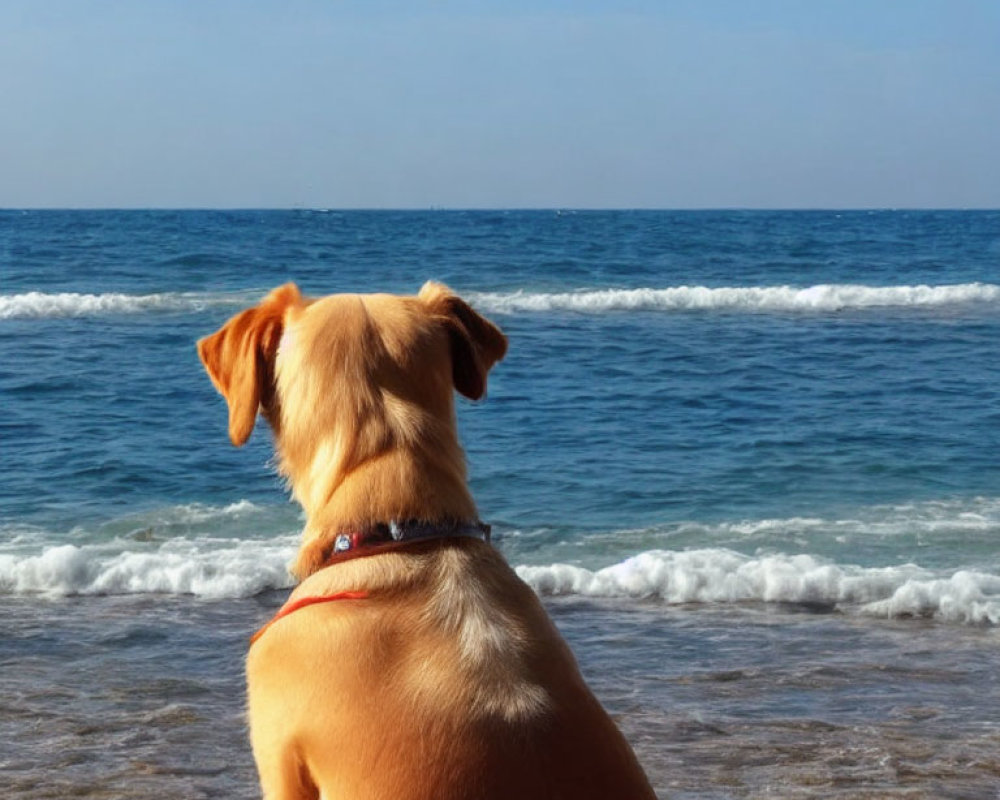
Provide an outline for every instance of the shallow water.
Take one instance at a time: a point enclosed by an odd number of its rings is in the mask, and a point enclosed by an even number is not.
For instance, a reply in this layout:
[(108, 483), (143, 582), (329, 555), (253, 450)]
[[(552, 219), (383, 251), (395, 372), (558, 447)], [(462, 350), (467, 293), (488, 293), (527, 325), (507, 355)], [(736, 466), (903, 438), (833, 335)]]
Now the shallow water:
[[(915, 620), (880, 623), (801, 608), (749, 604), (721, 612), (695, 607), (559, 599), (548, 602), (549, 609), (578, 656), (589, 682), (630, 739), (661, 798), (834, 797), (987, 798), (1000, 786), (1000, 677), (996, 629), (955, 627)], [(251, 599), (213, 602), (167, 597), (79, 597), (56, 600), (5, 598), (0, 603), (6, 624), (19, 633), (0, 639), (0, 738), (6, 743), (0, 765), (0, 782), (9, 798), (253, 798), (259, 795), (245, 732), (242, 662), (250, 632), (268, 618), (283, 598), (274, 591)]]

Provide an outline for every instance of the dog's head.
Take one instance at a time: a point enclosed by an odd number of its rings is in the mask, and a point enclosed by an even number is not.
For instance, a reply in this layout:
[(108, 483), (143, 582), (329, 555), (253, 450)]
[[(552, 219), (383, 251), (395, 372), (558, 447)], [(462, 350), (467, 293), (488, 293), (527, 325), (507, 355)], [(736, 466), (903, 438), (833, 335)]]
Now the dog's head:
[(281, 447), (293, 449), (338, 430), (338, 447), (372, 449), (387, 437), (406, 437), (429, 418), (452, 414), (452, 388), (474, 400), (485, 395), (488, 370), (506, 353), (507, 341), (502, 332), (444, 285), (429, 281), (416, 296), (374, 295), (333, 295), (317, 299), (305, 298), (292, 282), (273, 290), (259, 304), (234, 316), (219, 331), (198, 341), (198, 353), (212, 381), (229, 406), (229, 439), (239, 447), (250, 437), (259, 411), (271, 423)]

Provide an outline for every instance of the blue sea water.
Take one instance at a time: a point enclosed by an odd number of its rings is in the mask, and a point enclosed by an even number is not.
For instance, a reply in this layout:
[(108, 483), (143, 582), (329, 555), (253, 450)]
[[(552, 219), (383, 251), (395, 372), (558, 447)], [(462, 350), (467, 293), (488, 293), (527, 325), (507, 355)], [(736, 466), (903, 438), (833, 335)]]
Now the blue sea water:
[(1000, 638), (1000, 211), (632, 212), (483, 211), (385, 212), (295, 211), (0, 211), (0, 698), (0, 786), (9, 797), (254, 797), (257, 789), (243, 733), (241, 660), (247, 635), (281, 603), (301, 518), (270, 466), (271, 440), (263, 422), (243, 450), (227, 444), (225, 407), (200, 368), (192, 343), (275, 286), (294, 279), (306, 293), (381, 291), (412, 293), (429, 277), (446, 282), (506, 330), (511, 352), (492, 373), (486, 402), (459, 404), (459, 423), (477, 503), (508, 560), (545, 599), (598, 693), (619, 720), (664, 797), (791, 797), (812, 796), (989, 797), (1000, 784)]

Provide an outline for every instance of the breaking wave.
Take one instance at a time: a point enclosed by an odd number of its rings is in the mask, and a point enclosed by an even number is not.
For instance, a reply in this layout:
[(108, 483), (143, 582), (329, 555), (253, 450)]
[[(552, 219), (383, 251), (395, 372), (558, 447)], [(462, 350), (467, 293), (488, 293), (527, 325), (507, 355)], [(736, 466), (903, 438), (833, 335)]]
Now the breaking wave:
[(879, 617), (927, 617), (954, 623), (1000, 625), (1000, 576), (966, 569), (944, 574), (912, 565), (878, 568), (839, 565), (808, 555), (774, 555), (751, 557), (722, 548), (678, 552), (657, 550), (644, 552), (608, 567), (594, 571), (567, 564), (517, 567), (518, 575), (541, 595), (574, 595), (605, 598), (656, 599), (670, 604), (755, 602), (802, 604)]
[[(1000, 498), (978, 497), (854, 509), (848, 517), (763, 519), (711, 524), (686, 522), (645, 529), (583, 533), (500, 530), (498, 540), (519, 574), (539, 595), (561, 595), (681, 604), (779, 603), (803, 605), (880, 618), (920, 617), (961, 624), (1000, 625), (1000, 572), (991, 543), (1000, 531)], [(160, 593), (217, 599), (250, 597), (263, 591), (289, 588), (295, 583), (288, 569), (300, 543), (301, 516), (291, 504), (263, 505), (241, 500), (227, 505), (185, 504), (139, 512), (60, 534), (30, 525), (0, 525), (0, 595), (40, 594), (50, 596)], [(924, 566), (911, 563), (880, 566), (887, 553), (920, 551)], [(942, 552), (978, 552), (974, 566), (939, 559)], [(589, 568), (573, 562), (586, 552)]]
[(115, 542), (104, 545), (62, 545), (47, 547), (40, 555), (0, 555), (0, 594), (42, 594), (54, 596), (158, 593), (197, 596), (216, 599), (248, 597), (269, 589), (289, 588), (294, 582), (287, 568), (298, 546), (298, 535), (272, 540), (240, 541), (178, 538), (149, 549)]
[[(799, 288), (788, 286), (764, 287), (713, 287), (691, 286), (628, 289), (612, 288), (555, 293), (517, 292), (469, 292), (466, 296), (482, 311), (499, 314), (565, 311), (588, 313), (631, 311), (681, 312), (686, 311), (781, 312), (829, 312), (883, 308), (928, 308), (977, 304), (1000, 304), (1000, 285), (981, 283), (931, 286), (925, 285), (876, 287), (847, 284), (833, 284)], [(257, 289), (234, 292), (173, 292), (146, 294), (105, 293), (101, 294), (31, 292), (0, 296), (0, 319), (69, 317), (166, 312), (192, 312), (214, 307), (235, 308), (256, 303), (265, 293)]]
[(294, 581), (287, 569), (300, 543), (298, 515), (290, 504), (276, 506), (258, 505), (244, 499), (222, 506), (194, 503), (158, 508), (114, 518), (91, 528), (80, 527), (60, 535), (37, 526), (0, 524), (0, 594), (41, 594), (49, 596), (160, 593), (219, 598), (248, 597), (263, 591), (290, 587)]
[(722, 310), (742, 312), (831, 312), (851, 309), (896, 308), (922, 308), (968, 304), (1000, 304), (1000, 285), (980, 283), (932, 286), (924, 285), (876, 287), (847, 284), (833, 284), (799, 288), (788, 286), (766, 287), (731, 287), (713, 288), (697, 286), (685, 286), (669, 288), (603, 289), (556, 293), (478, 293), (469, 298), (483, 310), (495, 313), (562, 311), (593, 313), (617, 311), (687, 311)]
[(152, 312), (191, 312), (213, 307), (236, 307), (256, 302), (262, 293), (244, 291), (231, 293), (173, 292), (146, 294), (141, 295), (118, 293), (88, 294), (84, 293), (46, 293), (34, 291), (26, 293), (0, 296), (0, 319), (50, 318), (132, 314)]
[[(783, 555), (749, 556), (721, 548), (683, 551), (648, 550), (597, 571), (569, 564), (518, 565), (515, 572), (540, 595), (653, 600), (669, 604), (728, 604), (754, 602), (805, 605), (881, 618), (924, 617), (951, 623), (1000, 625), (1000, 575), (970, 569), (945, 573), (911, 564), (878, 568), (841, 565), (810, 555)], [(297, 535), (268, 540), (217, 541), (177, 538), (154, 548), (67, 544), (48, 547), (39, 555), (0, 555), (0, 594), (39, 594), (51, 596), (164, 593), (216, 599), (249, 597), (266, 590), (290, 588), (295, 582), (287, 569), (299, 544)]]

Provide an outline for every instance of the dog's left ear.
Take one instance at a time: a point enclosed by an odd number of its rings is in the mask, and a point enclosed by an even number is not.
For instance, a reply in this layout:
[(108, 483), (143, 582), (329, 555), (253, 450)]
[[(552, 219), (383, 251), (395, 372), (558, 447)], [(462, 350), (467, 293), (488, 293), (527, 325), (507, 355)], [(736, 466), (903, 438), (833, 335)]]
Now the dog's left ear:
[(226, 400), (229, 408), (229, 435), (233, 445), (240, 446), (244, 444), (252, 432), (260, 406), (270, 404), (273, 392), (273, 365), (284, 327), (284, 314), (288, 307), (302, 302), (302, 297), (295, 283), (288, 283), (274, 290), (257, 306), (243, 311), (232, 318), (217, 332), (198, 341), (197, 347), (200, 358), (213, 384)]
[(507, 339), (498, 327), (477, 312), (447, 287), (434, 281), (428, 281), (422, 288), (418, 295), (432, 313), (444, 318), (448, 331), (451, 345), (453, 380), (456, 390), (470, 399), (477, 400), (483, 397), (486, 391), (487, 374), (494, 364), (503, 358), (507, 349)]

